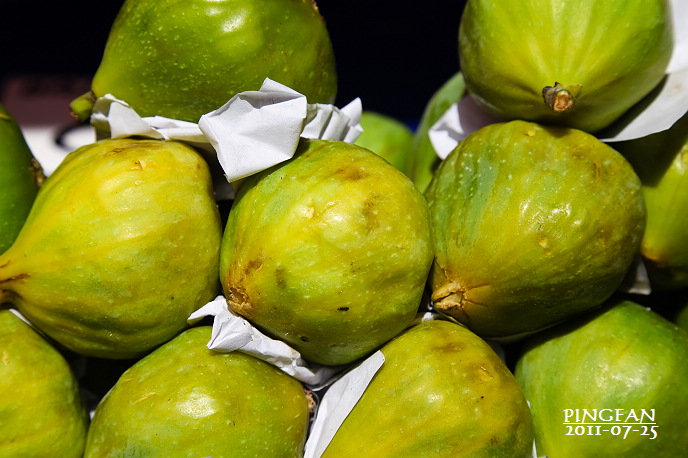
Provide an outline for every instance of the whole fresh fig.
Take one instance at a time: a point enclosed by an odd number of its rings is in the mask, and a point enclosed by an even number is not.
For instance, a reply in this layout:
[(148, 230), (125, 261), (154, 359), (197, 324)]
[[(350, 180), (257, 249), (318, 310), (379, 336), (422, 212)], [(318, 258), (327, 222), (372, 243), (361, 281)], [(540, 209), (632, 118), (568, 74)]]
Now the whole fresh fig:
[(203, 326), (188, 330), (137, 362), (125, 372), (97, 406), (88, 434), (84, 458), (93, 458), (106, 456), (247, 458), (252, 457), (298, 458), (302, 456), (309, 422), (309, 404), (302, 384), (268, 363), (241, 352), (219, 353), (205, 347), (211, 336), (211, 327)]
[(536, 331), (602, 304), (620, 285), (639, 250), (645, 224), (646, 213), (640, 180), (623, 156), (591, 135), (576, 129), (542, 126), (525, 120), (487, 125), (464, 139), (439, 167), (426, 193), (431, 215), (436, 258), (430, 276), (434, 306), (438, 311), (452, 316), (483, 337), (508, 338)]
[(83, 355), (110, 358), (134, 358), (168, 340), (186, 327), (188, 315), (214, 298), (220, 289), (218, 276), (221, 224), (207, 164), (195, 150), (181, 143), (151, 140), (107, 139), (85, 146), (69, 154), (46, 180), (16, 241), (0, 258), (0, 302), (11, 302), (37, 327), (64, 346)]
[(673, 31), (670, 6), (667, 0), (501, 0), (468, 0), (460, 22), (458, 43), (460, 63), (467, 87), (477, 102), (490, 112), (507, 120), (518, 119), (569, 126), (594, 133), (609, 125), (658, 85), (663, 78), (673, 50)]
[(229, 307), (252, 322), (269, 335), (285, 341), (301, 353), (306, 360), (329, 365), (346, 364), (364, 356), (402, 331), (413, 319), (419, 307), (433, 256), (427, 205), (422, 195), (405, 175), (376, 154), (362, 147), (344, 142), (303, 140), (291, 160), (249, 177), (240, 187), (229, 215), (222, 243), (220, 276)]
[(685, 382), (688, 378), (688, 334), (652, 311), (631, 301), (616, 301), (606, 305), (604, 309), (545, 331), (526, 341), (523, 353), (516, 365), (515, 375), (531, 406), (538, 455), (563, 458), (596, 457), (616, 457), (645, 458), (682, 456), (688, 446), (688, 415), (688, 389)]
[(88, 425), (88, 413), (81, 397), (77, 381), (67, 361), (49, 342), (9, 310), (0, 310), (0, 394), (0, 458), (32, 457), (51, 457), (80, 458), (83, 453)]
[(38, 189), (44, 178), (40, 164), (35, 159), (16, 121), (4, 107), (0, 104), (0, 253), (4, 252), (12, 243), (21, 229), (34, 201)]
[(393, 117), (382, 113), (367, 110), (362, 112), (360, 123), (363, 129), (363, 131), (354, 143), (372, 151), (385, 159), (402, 172), (406, 173), (407, 164), (413, 140), (413, 133), (407, 125)]
[(688, 288), (688, 115), (685, 115), (668, 130), (631, 141), (614, 143), (614, 147), (622, 153), (629, 161), (642, 181), (647, 210), (647, 225), (640, 250), (650, 279), (651, 289), (661, 291)]
[(423, 322), (409, 329), (381, 348), (385, 360), (360, 399), (346, 418), (323, 454), (323, 458), (342, 457), (438, 458), (443, 457), (531, 457), (534, 437), (532, 418), (524, 396), (513, 375), (488, 344), (461, 325), (441, 320)]
[[(218, 108), (239, 92), (259, 89), (265, 78), (270, 78), (305, 95), (310, 103), (333, 103), (336, 94), (337, 84), (334, 55), (328, 32), (314, 0), (282, 0), (126, 0), (111, 28), (101, 63), (93, 78), (91, 99), (109, 93), (126, 102), (142, 116), (162, 116), (196, 123), (202, 115)], [(81, 97), (72, 104), (73, 111), (82, 119), (87, 117), (92, 106)]]
[(465, 93), (465, 84), (462, 72), (457, 72), (442, 85), (432, 96), (425, 106), (419, 125), (415, 133), (407, 168), (407, 173), (421, 192), (425, 192), (437, 167), (441, 161), (430, 140), (429, 133), (431, 128), (445, 113), (453, 104), (458, 102)]

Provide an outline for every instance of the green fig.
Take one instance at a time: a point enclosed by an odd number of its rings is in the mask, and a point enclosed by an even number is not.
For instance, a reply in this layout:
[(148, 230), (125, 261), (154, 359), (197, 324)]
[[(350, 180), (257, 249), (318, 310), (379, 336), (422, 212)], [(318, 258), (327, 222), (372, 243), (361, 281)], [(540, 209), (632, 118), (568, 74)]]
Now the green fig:
[(13, 242), (23, 225), (32, 205), (39, 187), (44, 178), (41, 166), (35, 159), (16, 121), (4, 107), (0, 104), (0, 253), (5, 252)]
[(525, 398), (513, 375), (487, 343), (461, 325), (441, 320), (423, 322), (409, 329), (380, 349), (386, 359), (359, 400), (337, 431), (322, 457), (327, 458), (352, 457), (429, 458), (452, 457), (531, 457), (534, 437), (532, 418)]
[(73, 102), (72, 110), (81, 120), (89, 117), (93, 99), (109, 93), (127, 103), (142, 116), (162, 116), (196, 123), (202, 115), (220, 107), (238, 92), (259, 89), (266, 77), (290, 87), (306, 96), (309, 103), (333, 103), (337, 87), (334, 55), (328, 32), (314, 0), (185, 0), (126, 0), (111, 27), (102, 60), (92, 80), (92, 91)]
[(391, 116), (376, 112), (364, 110), (362, 113), (360, 123), (363, 131), (354, 143), (370, 150), (387, 160), (391, 164), (401, 171), (405, 173), (406, 171), (408, 159), (413, 140), (413, 133), (409, 126)]
[(67, 361), (49, 342), (9, 310), (0, 310), (0, 394), (0, 458), (41, 457), (81, 458), (84, 449), (88, 425), (88, 414), (80, 393), (78, 383)]
[(457, 72), (435, 92), (427, 103), (423, 113), (418, 127), (415, 133), (412, 147), (407, 167), (407, 173), (421, 192), (425, 192), (437, 167), (441, 161), (432, 144), (428, 133), (430, 129), (445, 113), (453, 104), (458, 102), (465, 93), (465, 82), (461, 72)]
[(649, 276), (651, 289), (661, 291), (688, 288), (688, 212), (688, 115), (685, 115), (668, 130), (631, 141), (613, 143), (614, 147), (627, 158), (642, 181), (647, 209), (647, 224), (641, 247), (641, 251)]
[(538, 454), (557, 458), (608, 457), (651, 458), (683, 456), (688, 445), (688, 415), (688, 388), (685, 383), (688, 378), (688, 334), (654, 312), (631, 301), (614, 301), (599, 311), (550, 329), (527, 340), (522, 355), (516, 364), (515, 375), (531, 406)]
[(431, 215), (436, 258), (430, 276), (434, 308), (452, 316), (484, 338), (507, 339), (536, 331), (600, 305), (617, 290), (638, 253), (645, 225), (646, 213), (640, 180), (623, 156), (591, 135), (576, 129), (543, 126), (525, 121), (490, 124), (470, 135), (459, 144), (439, 167), (426, 193)]
[(211, 329), (208, 325), (189, 329), (137, 362), (124, 373), (97, 406), (89, 429), (84, 458), (116, 457), (192, 457), (235, 458), (272, 457), (297, 458), (302, 456), (309, 422), (309, 403), (302, 384), (272, 365), (242, 352), (218, 353), (205, 347), (211, 336)]
[(186, 327), (188, 316), (219, 293), (218, 273), (221, 226), (207, 163), (195, 150), (181, 143), (152, 140), (108, 139), (84, 146), (69, 154), (46, 180), (16, 241), (0, 258), (0, 302), (11, 302), (38, 328), (67, 348), (83, 355), (110, 358), (131, 358), (139, 356), (171, 338)]
[(329, 365), (346, 364), (366, 355), (399, 333), (413, 320), (419, 307), (432, 260), (432, 249), (427, 204), (408, 177), (370, 150), (349, 143), (319, 140), (302, 140), (292, 159), (246, 179), (239, 189), (229, 216), (222, 243), (220, 277), (229, 307), (252, 322), (267, 334), (287, 342), (309, 361)]
[(468, 90), (482, 107), (505, 120), (517, 119), (568, 126), (590, 132), (596, 132), (609, 125), (656, 87), (663, 78), (673, 51), (673, 28), (669, 0), (525, 0), (468, 0), (460, 21), (458, 41), (460, 64)]

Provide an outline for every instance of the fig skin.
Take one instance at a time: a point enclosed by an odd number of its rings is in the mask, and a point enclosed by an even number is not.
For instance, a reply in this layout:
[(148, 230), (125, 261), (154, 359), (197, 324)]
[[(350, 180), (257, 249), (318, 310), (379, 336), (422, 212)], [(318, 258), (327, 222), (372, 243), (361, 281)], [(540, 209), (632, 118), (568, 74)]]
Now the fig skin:
[(465, 82), (461, 72), (457, 72), (450, 78), (435, 92), (427, 103), (415, 134), (407, 168), (407, 173), (421, 192), (425, 192), (437, 167), (441, 161), (430, 140), (428, 133), (430, 129), (445, 113), (453, 104), (458, 102), (465, 93)]
[(519, 119), (571, 127), (594, 133), (608, 126), (658, 85), (663, 78), (673, 50), (673, 30), (670, 7), (667, 0), (511, 0), (496, 2), (492, 0), (468, 0), (460, 22), (458, 41), (460, 64), (468, 90), (482, 107), (505, 120)]
[(16, 121), (4, 107), (0, 104), (0, 254), (7, 250), (14, 241), (29, 213), (39, 187), (44, 179), (43, 171), (40, 165), (35, 159)]
[(547, 127), (523, 120), (488, 125), (464, 139), (439, 167), (426, 193), (433, 229), (435, 260), (430, 276), (433, 305), (440, 312), (450, 315), (484, 338), (506, 339), (534, 332), (602, 304), (619, 286), (638, 252), (645, 225), (646, 212), (640, 181), (630, 165), (620, 154), (591, 135), (575, 129)]
[(9, 310), (0, 310), (0, 425), (0, 458), (30, 457), (51, 457), (80, 458), (84, 449), (89, 420), (87, 411), (81, 396), (77, 380), (65, 358), (43, 337)]
[(218, 1), (196, 0), (126, 0), (113, 23), (100, 66), (93, 77), (92, 90), (94, 98), (110, 93), (126, 102), (142, 116), (162, 116), (196, 123), (202, 115), (219, 108), (238, 92), (259, 89), (266, 77), (290, 87), (306, 96), (310, 103), (334, 103), (337, 86), (334, 54), (327, 29), (315, 3), (309, 0), (228, 0)]
[(322, 458), (343, 457), (437, 458), (444, 457), (531, 457), (534, 434), (532, 418), (524, 396), (513, 375), (487, 343), (461, 325), (443, 320), (420, 322), (381, 348), (385, 361), (337, 432)]
[(0, 302), (11, 302), (39, 329), (69, 349), (82, 355), (106, 358), (132, 358), (140, 356), (185, 329), (189, 314), (214, 298), (220, 290), (218, 275), (221, 229), (219, 212), (213, 196), (212, 184), (207, 164), (195, 150), (181, 143), (132, 139), (107, 139), (85, 146), (69, 154), (42, 186), (24, 226), (13, 245), (0, 258)]
[(366, 355), (402, 331), (414, 318), (420, 303), (433, 257), (427, 203), (408, 177), (373, 152), (356, 145), (340, 142), (302, 140), (293, 158), (289, 161), (247, 178), (240, 188), (229, 215), (222, 243), (220, 278), (229, 307), (246, 318), (266, 333), (291, 345), (308, 361), (329, 365), (346, 364)]
[(406, 174), (407, 164), (413, 140), (413, 133), (408, 126), (395, 118), (378, 112), (363, 110), (360, 123), (363, 131), (354, 143), (372, 151), (382, 157), (398, 169)]
[[(607, 456), (637, 458), (664, 456), (682, 456), (688, 446), (687, 428), (688, 390), (684, 382), (688, 379), (688, 334), (651, 310), (631, 301), (615, 300), (606, 304), (604, 308), (531, 337), (524, 342), (523, 352), (516, 364), (515, 375), (531, 405), (538, 455), (557, 457)], [(569, 435), (563, 426), (565, 409), (586, 409), (590, 412), (595, 409), (623, 409), (624, 420), (632, 408), (640, 417), (640, 409), (655, 409), (656, 439), (648, 425), (647, 432), (636, 426), (626, 434), (626, 426), (622, 426), (619, 437), (603, 431), (598, 435)]]
[(647, 224), (641, 246), (641, 254), (648, 272), (652, 290), (661, 291), (672, 291), (688, 288), (688, 198), (688, 115), (685, 115), (668, 130), (630, 141), (615, 143), (614, 147), (628, 159), (641, 180), (647, 208)]
[(219, 353), (205, 347), (211, 336), (211, 326), (203, 326), (189, 329), (137, 362), (124, 373), (97, 406), (88, 434), (84, 458), (108, 456), (163, 457), (272, 457), (296, 458), (302, 456), (309, 422), (309, 404), (301, 383), (268, 363), (241, 352)]

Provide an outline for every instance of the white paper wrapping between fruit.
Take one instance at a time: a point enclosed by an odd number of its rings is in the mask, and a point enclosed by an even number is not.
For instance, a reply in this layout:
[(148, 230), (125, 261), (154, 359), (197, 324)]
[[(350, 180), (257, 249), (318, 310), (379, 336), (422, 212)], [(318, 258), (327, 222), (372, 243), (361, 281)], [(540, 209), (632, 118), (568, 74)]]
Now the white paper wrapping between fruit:
[(215, 153), (228, 181), (233, 182), (290, 159), (294, 154), (300, 138), (354, 142), (362, 131), (360, 124), (362, 105), (358, 97), (341, 109), (329, 104), (309, 104), (305, 96), (287, 86), (266, 78), (259, 91), (246, 91), (237, 94), (221, 107), (202, 116), (197, 124), (159, 116), (141, 117), (127, 103), (108, 94), (96, 100), (91, 118), (91, 125), (95, 128), (97, 138), (119, 138), (137, 135), (150, 138), (183, 141), (201, 149)]
[(315, 390), (327, 383), (337, 372), (341, 372), (342, 368), (323, 366), (312, 364), (302, 359), (300, 353), (282, 341), (270, 338), (254, 327), (246, 319), (228, 309), (225, 297), (220, 295), (190, 315), (188, 321), (193, 325), (205, 317), (214, 316), (210, 342), (206, 345), (210, 349), (221, 352), (229, 352), (240, 350), (272, 364)]
[[(673, 21), (674, 45), (672, 56), (667, 68), (667, 74), (658, 91), (650, 94), (616, 122), (599, 134), (600, 140), (607, 142), (625, 141), (639, 138), (668, 129), (688, 111), (688, 2), (684, 0), (670, 0)], [(443, 159), (465, 138), (473, 132), (491, 123), (504, 121), (488, 113), (476, 104), (470, 94), (466, 94), (457, 103), (453, 104), (429, 130), (428, 134), (431, 142), (438, 156)]]

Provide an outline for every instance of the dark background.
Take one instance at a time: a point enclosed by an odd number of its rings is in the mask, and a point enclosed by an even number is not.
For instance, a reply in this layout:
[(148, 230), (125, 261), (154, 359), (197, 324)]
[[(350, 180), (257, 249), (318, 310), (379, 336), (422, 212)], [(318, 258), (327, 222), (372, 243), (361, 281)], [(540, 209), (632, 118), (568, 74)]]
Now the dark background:
[[(341, 107), (356, 97), (361, 97), (364, 109), (378, 111), (414, 125), (420, 117), (427, 101), (438, 87), (459, 69), (457, 42), (458, 27), (465, 0), (416, 2), (410, 3), (374, 1), (317, 0), (317, 4), (329, 30), (335, 53), (339, 83), (336, 105)], [(0, 5), (0, 38), (2, 42), (0, 60), (0, 83), (18, 77), (34, 82), (35, 89), (46, 91), (73, 90), (74, 77), (90, 80), (100, 62), (109, 29), (124, 0), (70, 0), (62, 2), (51, 0), (1, 0)], [(50, 83), (53, 87), (45, 87), (45, 76), (59, 76)], [(56, 81), (64, 87), (54, 87)]]

